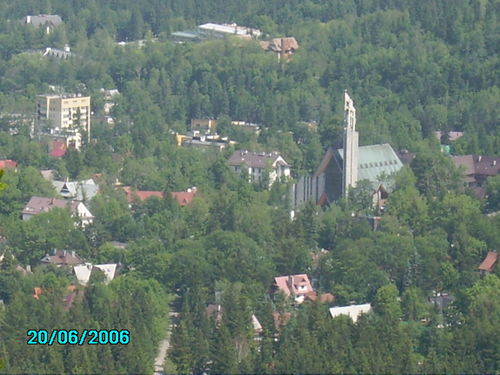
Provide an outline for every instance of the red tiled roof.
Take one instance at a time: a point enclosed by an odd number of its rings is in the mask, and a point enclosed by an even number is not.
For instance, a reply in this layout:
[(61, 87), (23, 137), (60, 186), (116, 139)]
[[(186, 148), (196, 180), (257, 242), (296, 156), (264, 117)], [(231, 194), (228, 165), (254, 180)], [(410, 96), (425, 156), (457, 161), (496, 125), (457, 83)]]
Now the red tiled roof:
[(283, 276), (279, 277), (275, 277), (275, 284), (280, 290), (284, 292), (286, 296), (295, 295), (305, 295), (309, 293), (314, 291), (307, 275), (305, 274), (296, 274), (298, 275)]
[(53, 140), (51, 144), (51, 150), (49, 153), (50, 156), (55, 157), (63, 157), (66, 151), (66, 144), (63, 142), (59, 140)]
[(122, 187), (126, 194), (127, 202), (132, 203), (135, 197), (142, 201), (153, 196), (160, 198), (163, 198), (163, 192), (159, 191), (138, 191), (132, 190), (131, 186), (129, 186)]
[(196, 189), (194, 188), (195, 189), (190, 189), (186, 192), (173, 192), (171, 193), (173, 198), (177, 200), (177, 201), (181, 206), (185, 206), (191, 203), (194, 198), (196, 194)]
[(498, 253), (496, 252), (490, 251), (488, 253), (483, 261), (479, 267), (479, 270), (487, 272), (492, 272), (498, 258)]
[[(146, 199), (154, 196), (159, 198), (163, 198), (164, 196), (163, 192), (159, 191), (138, 191), (132, 190), (133, 189), (129, 186), (122, 187), (126, 194), (127, 202), (132, 203), (135, 197), (142, 201)], [(191, 203), (193, 199), (196, 194), (196, 188), (192, 188), (185, 192), (172, 192), (171, 195), (181, 206), (185, 206)]]
[(8, 160), (0, 160), (0, 169), (12, 169), (17, 167), (17, 162), (16, 162), (12, 160), (6, 159)]

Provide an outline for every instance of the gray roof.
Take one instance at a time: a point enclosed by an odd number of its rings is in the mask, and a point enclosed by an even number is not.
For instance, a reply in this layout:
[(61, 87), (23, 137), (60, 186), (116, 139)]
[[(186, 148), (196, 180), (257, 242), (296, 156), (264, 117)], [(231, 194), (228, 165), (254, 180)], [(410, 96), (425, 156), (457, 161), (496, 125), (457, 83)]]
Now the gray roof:
[(51, 198), (43, 197), (39, 197), (33, 196), (23, 210), (22, 214), (33, 215), (37, 215), (37, 214), (50, 211), (53, 207), (64, 208), (68, 208), (71, 212), (75, 212), (77, 207), (80, 202), (76, 201), (70, 201), (63, 199)]
[(280, 162), (285, 166), (290, 166), (280, 155), (278, 152), (253, 152), (245, 150), (240, 150), (234, 152), (228, 161), (229, 165), (234, 166), (245, 165), (252, 168), (265, 168), (274, 165), (279, 159), (283, 160)]
[(81, 181), (57, 181), (55, 180), (51, 182), (54, 187), (59, 195), (65, 198), (69, 198), (74, 199), (81, 201), (89, 201), (98, 193), (99, 187), (92, 179)]
[(32, 24), (36, 27), (37, 27), (48, 24), (50, 25), (56, 26), (62, 23), (62, 18), (58, 15), (30, 15), (32, 16), (27, 16), (25, 19), (26, 23)]
[[(373, 183), (374, 187), (377, 188), (377, 184), (381, 182), (378, 178), (383, 174), (390, 175), (399, 171), (403, 166), (402, 162), (389, 144), (379, 144), (377, 145), (359, 146), (358, 167), (358, 180), (368, 180)], [(338, 149), (337, 154), (342, 161), (343, 159), (343, 149)], [(392, 188), (385, 183), (384, 183), (385, 188)]]

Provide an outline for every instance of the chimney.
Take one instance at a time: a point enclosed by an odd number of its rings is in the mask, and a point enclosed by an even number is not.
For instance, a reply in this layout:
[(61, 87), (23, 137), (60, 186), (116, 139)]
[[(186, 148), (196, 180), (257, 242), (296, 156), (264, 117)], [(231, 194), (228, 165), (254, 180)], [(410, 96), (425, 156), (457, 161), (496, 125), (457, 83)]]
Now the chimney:
[(66, 256), (67, 253), (66, 250), (63, 250), (63, 256)]
[(51, 198), (50, 203), (50, 205), (53, 205), (54, 203), (54, 198)]
[(280, 55), (280, 60), (283, 60), (284, 59), (286, 55), (285, 50), (285, 39), (283, 38), (281, 38), (281, 42)]
[(493, 160), (493, 161), (492, 165), (495, 166), (496, 166), (497, 162), (497, 160)]
[(31, 265), (27, 265), (26, 268), (27, 272), (32, 272), (31, 267)]
[(481, 162), (482, 157), (480, 154), (478, 157), (478, 162)]
[(29, 24), (31, 23), (31, 16), (29, 15), (27, 16), (26, 17), (26, 23)]
[(73, 257), (77, 256), (75, 255), (75, 251), (73, 251), (75, 250), (71, 251), (72, 258)]

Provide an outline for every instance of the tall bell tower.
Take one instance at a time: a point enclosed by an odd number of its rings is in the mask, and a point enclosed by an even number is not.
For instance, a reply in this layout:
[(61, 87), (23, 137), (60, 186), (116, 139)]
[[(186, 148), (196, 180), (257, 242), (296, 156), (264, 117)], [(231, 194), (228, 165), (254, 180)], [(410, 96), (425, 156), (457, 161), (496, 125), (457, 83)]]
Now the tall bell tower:
[(358, 156), (359, 150), (358, 146), (359, 140), (359, 133), (355, 130), (356, 120), (356, 111), (352, 100), (345, 89), (344, 96), (344, 127), (343, 150), (343, 174), (342, 195), (347, 198), (349, 190), (349, 187), (355, 187), (358, 177)]

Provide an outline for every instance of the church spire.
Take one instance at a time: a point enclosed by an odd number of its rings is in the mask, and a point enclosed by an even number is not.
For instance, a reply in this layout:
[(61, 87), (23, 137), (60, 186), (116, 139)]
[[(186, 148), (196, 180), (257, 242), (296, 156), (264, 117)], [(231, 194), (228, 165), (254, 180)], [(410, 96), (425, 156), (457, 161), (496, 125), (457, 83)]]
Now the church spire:
[(355, 130), (356, 120), (356, 111), (352, 100), (345, 89), (344, 96), (344, 127), (343, 150), (343, 176), (342, 193), (344, 197), (348, 196), (349, 187), (355, 187), (358, 176), (358, 151), (359, 135)]

